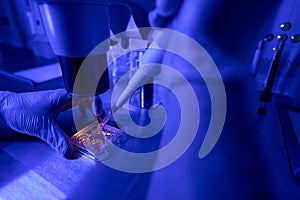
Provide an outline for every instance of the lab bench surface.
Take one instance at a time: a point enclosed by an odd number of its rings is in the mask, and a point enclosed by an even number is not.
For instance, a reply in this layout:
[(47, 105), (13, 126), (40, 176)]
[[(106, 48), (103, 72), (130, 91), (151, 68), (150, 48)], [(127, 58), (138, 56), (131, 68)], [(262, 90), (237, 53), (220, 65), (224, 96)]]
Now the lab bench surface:
[[(71, 160), (66, 159), (54, 151), (46, 144), (39, 140), (31, 138), (0, 142), (0, 198), (5, 199), (150, 199), (276, 199), (299, 199), (300, 193), (300, 182), (291, 175), (276, 105), (274, 101), (268, 105), (268, 112), (264, 115), (258, 115), (256, 110), (259, 103), (257, 93), (251, 90), (247, 91), (237, 83), (224, 80), (227, 93), (227, 114), (223, 131), (215, 147), (206, 157), (199, 159), (198, 155), (210, 118), (209, 112), (210, 105), (207, 100), (207, 89), (200, 83), (193, 79), (195, 89), (200, 100), (199, 107), (201, 111), (201, 118), (197, 135), (190, 146), (179, 159), (164, 168), (152, 172), (140, 173), (131, 173), (119, 171), (111, 168), (100, 162), (96, 162), (84, 156)], [(157, 97), (166, 109), (168, 116), (165, 126), (159, 133), (148, 140), (128, 137), (125, 144), (138, 152), (148, 152), (168, 144), (173, 138), (180, 120), (180, 111), (173, 95), (162, 92)], [(138, 111), (132, 114), (137, 121), (150, 120)]]

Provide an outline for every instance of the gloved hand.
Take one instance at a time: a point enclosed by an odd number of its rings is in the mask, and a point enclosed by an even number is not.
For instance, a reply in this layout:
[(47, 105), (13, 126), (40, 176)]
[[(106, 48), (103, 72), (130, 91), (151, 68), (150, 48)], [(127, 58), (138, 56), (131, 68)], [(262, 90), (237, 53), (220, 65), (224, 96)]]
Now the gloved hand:
[(0, 128), (8, 129), (40, 138), (47, 143), (54, 149), (66, 157), (71, 157), (73, 150), (73, 146), (69, 138), (58, 125), (55, 120), (56, 116), (62, 111), (67, 108), (70, 108), (72, 104), (72, 97), (63, 89), (56, 89), (58, 90), (53, 90), (34, 92), (20, 93), (16, 93), (5, 91), (0, 92)]

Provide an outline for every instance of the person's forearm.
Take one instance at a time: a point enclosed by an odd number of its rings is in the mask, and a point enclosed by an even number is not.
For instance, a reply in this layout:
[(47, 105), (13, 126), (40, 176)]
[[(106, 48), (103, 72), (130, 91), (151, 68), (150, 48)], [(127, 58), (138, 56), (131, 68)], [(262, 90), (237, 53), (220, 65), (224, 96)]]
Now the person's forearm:
[(5, 130), (10, 129), (7, 125), (4, 119), (3, 118), (3, 114), (4, 110), (3, 109), (4, 105), (6, 102), (6, 97), (12, 92), (8, 91), (0, 91), (0, 130), (4, 130), (5, 128)]

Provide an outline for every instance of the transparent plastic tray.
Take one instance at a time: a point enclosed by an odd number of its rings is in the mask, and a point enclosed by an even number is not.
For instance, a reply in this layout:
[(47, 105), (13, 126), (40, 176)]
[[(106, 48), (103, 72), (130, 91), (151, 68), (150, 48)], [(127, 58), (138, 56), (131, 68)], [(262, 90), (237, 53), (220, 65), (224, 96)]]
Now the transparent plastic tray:
[(102, 161), (108, 159), (111, 152), (110, 150), (113, 145), (120, 146), (125, 141), (126, 137), (125, 133), (121, 131), (121, 130), (106, 124), (101, 126), (97, 121), (95, 121), (84, 128), (72, 136), (71, 139), (74, 145), (76, 150), (82, 154), (94, 160)]

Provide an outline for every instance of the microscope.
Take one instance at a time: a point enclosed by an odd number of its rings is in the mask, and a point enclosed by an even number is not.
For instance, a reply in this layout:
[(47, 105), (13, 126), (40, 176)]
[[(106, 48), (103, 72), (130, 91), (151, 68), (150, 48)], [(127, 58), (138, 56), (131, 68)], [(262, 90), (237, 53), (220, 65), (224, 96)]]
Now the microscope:
[[(58, 57), (62, 72), (65, 86), (67, 91), (73, 95), (78, 96), (93, 96), (101, 94), (105, 92), (109, 89), (109, 75), (107, 67), (107, 53), (110, 45), (108, 41), (97, 53), (97, 55), (87, 56), (96, 46), (110, 37), (110, 30), (115, 34), (125, 31), (131, 14), (138, 27), (145, 27), (149, 26), (148, 21), (148, 12), (154, 8), (155, 4), (153, 0), (149, 1), (129, 0), (34, 0), (38, 5), (42, 19), (49, 41), (54, 52)], [(83, 72), (84, 83), (74, 87), (75, 80), (80, 67), (86, 58), (88, 61), (89, 68)], [(123, 48), (127, 46), (126, 40), (122, 39), (122, 44)], [(147, 37), (147, 33), (141, 33), (142, 37)], [(91, 90), (97, 84), (96, 92)]]
[[(112, 143), (118, 146), (124, 138), (124, 133), (120, 130), (108, 125), (108, 121), (111, 115), (102, 110), (102, 102), (97, 96), (106, 92), (110, 88), (110, 84), (108, 66), (108, 52), (113, 41), (109, 40), (111, 33), (115, 35), (121, 35), (121, 46), (124, 48), (128, 47), (129, 41), (126, 35), (119, 34), (126, 30), (131, 16), (132, 16), (137, 27), (149, 27), (148, 20), (148, 13), (155, 7), (155, 0), (146, 1), (132, 0), (34, 0), (38, 5), (41, 16), (49, 41), (54, 52), (58, 57), (66, 90), (75, 97), (91, 98), (98, 104), (95, 113), (98, 120), (93, 122), (86, 126), (86, 124), (82, 125), (86, 119), (74, 119), (77, 133), (70, 138), (78, 151), (87, 156), (93, 159), (101, 160), (105, 153), (104, 147)], [(145, 87), (144, 92), (143, 101), (152, 102), (153, 96), (153, 85)], [(143, 40), (147, 39), (148, 32), (139, 31)], [(88, 137), (90, 142), (83, 138)], [(93, 138), (96, 133), (97, 137)], [(96, 47), (97, 51), (93, 51)], [(83, 114), (82, 110), (79, 111)]]

